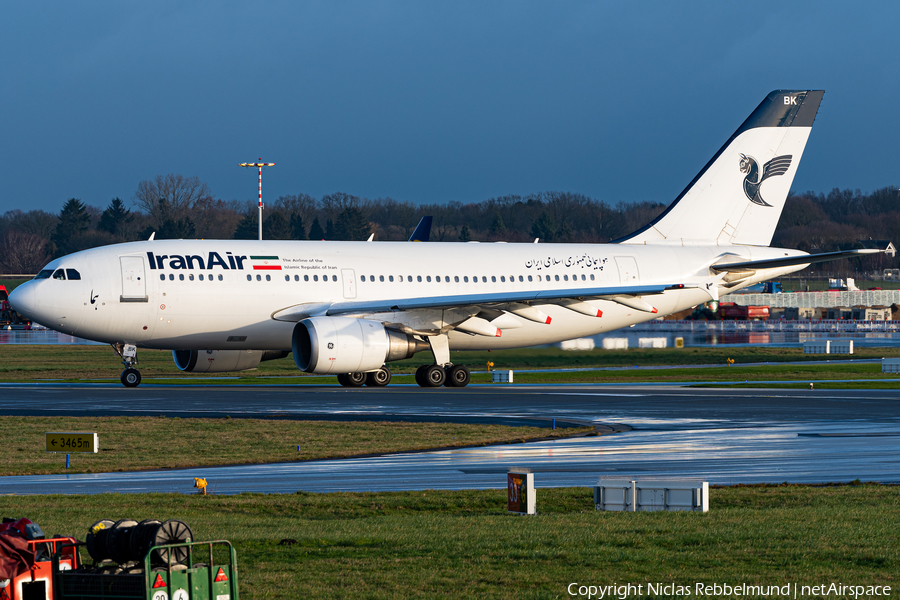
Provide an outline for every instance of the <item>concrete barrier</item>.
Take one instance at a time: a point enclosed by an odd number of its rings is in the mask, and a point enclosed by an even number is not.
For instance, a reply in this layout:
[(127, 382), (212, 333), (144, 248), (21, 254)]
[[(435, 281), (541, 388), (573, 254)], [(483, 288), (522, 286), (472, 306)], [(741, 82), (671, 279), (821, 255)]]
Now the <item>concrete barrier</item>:
[(507, 371), (492, 371), (492, 383), (513, 383), (513, 373), (512, 369)]
[(638, 338), (639, 348), (667, 348), (667, 338), (663, 337), (656, 337), (652, 338)]
[(603, 348), (607, 350), (622, 349), (628, 349), (628, 339), (623, 337), (624, 338), (603, 338), (602, 343)]
[(594, 489), (594, 501), (596, 510), (613, 511), (682, 511), (709, 512), (708, 490), (708, 482), (696, 480), (640, 480), (600, 478)]
[(900, 359), (896, 358), (882, 358), (882, 373), (900, 373)]

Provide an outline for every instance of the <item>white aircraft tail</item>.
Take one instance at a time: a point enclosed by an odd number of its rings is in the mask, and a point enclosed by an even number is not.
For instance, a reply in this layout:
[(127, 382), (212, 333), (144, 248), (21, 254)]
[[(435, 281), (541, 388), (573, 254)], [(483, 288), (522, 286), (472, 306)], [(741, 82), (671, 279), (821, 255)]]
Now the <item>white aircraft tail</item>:
[(769, 245), (792, 183), (824, 92), (820, 91), (777, 90), (770, 93), (671, 205), (655, 220), (640, 230), (614, 242), (626, 244), (668, 244)]

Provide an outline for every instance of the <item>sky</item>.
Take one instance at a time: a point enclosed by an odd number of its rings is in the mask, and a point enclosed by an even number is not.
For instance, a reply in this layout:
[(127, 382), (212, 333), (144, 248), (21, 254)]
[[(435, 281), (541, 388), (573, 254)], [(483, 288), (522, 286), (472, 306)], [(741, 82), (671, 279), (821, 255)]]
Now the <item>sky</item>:
[(825, 96), (793, 186), (795, 191), (860, 188), (863, 192), (900, 183), (898, 163), (900, 76), (900, 3), (796, 2), (457, 1), (453, 2), (391, 1), (146, 2), (38, 1), (5, 4), (0, 40), (4, 58), (0, 70), (0, 214), (12, 209), (58, 211), (69, 197), (103, 208), (116, 196), (130, 204), (140, 181), (171, 173), (200, 178), (222, 200), (256, 200), (257, 172), (237, 165), (260, 158), (277, 164), (264, 172), (264, 200), (301, 192), (317, 197), (334, 192), (417, 203), (477, 202), (500, 195), (558, 191), (578, 192), (609, 203), (647, 201), (670, 203), (771, 89), (825, 89)]

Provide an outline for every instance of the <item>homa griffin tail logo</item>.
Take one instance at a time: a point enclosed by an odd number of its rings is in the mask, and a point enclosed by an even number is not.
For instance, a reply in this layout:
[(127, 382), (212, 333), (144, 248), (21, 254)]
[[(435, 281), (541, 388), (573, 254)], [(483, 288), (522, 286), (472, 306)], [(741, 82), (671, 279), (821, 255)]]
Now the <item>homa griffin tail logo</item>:
[(757, 160), (742, 153), (739, 167), (741, 172), (745, 174), (743, 182), (743, 189), (748, 199), (753, 203), (761, 206), (772, 207), (762, 197), (760, 193), (760, 187), (765, 180), (774, 176), (780, 176), (786, 173), (791, 165), (792, 155), (786, 155), (778, 156), (765, 163), (761, 175)]

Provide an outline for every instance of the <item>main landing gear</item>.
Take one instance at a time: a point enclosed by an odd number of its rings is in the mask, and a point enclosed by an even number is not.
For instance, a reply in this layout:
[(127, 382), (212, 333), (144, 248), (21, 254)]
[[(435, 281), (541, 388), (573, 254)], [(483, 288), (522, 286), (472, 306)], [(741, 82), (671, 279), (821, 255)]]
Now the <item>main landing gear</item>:
[(466, 387), (470, 381), (470, 370), (464, 365), (454, 365), (442, 366), (435, 364), (431, 365), (424, 365), (418, 368), (415, 375), (416, 383), (422, 387), (439, 387), (443, 386), (452, 387)]
[[(470, 381), (470, 371), (465, 365), (455, 365), (450, 362), (449, 343), (447, 334), (431, 335), (427, 338), (435, 358), (435, 364), (420, 366), (415, 373), (416, 383), (422, 387), (439, 387), (443, 386), (460, 388), (468, 385)], [(363, 385), (375, 387), (385, 387), (391, 380), (391, 372), (385, 365), (378, 370), (365, 373), (344, 373), (337, 376), (339, 383), (345, 387), (359, 387)]]
[(345, 387), (360, 387), (364, 385), (375, 387), (384, 387), (390, 383), (392, 375), (388, 367), (384, 366), (382, 368), (375, 371), (363, 373), (363, 372), (339, 374), (337, 377), (339, 383)]
[(138, 386), (141, 381), (141, 373), (134, 367), (138, 362), (136, 354), (136, 346), (129, 344), (117, 343), (112, 346), (117, 355), (121, 358), (125, 368), (122, 373), (120, 379), (121, 383), (126, 387), (133, 388)]

